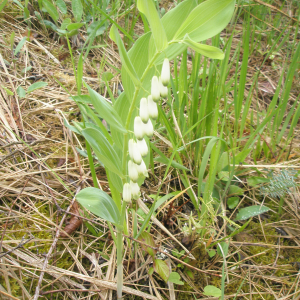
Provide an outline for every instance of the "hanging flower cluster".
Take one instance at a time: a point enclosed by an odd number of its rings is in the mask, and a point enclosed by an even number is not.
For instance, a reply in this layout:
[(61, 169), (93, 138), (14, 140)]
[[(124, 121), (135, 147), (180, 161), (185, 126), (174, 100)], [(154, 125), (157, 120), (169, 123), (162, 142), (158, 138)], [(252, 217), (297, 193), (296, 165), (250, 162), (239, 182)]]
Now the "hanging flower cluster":
[(168, 93), (168, 86), (170, 79), (170, 71), (169, 60), (166, 58), (163, 63), (161, 74), (159, 78), (157, 76), (153, 76), (151, 83), (151, 94), (146, 98), (142, 98), (140, 102), (139, 116), (135, 117), (134, 124), (134, 134), (136, 140), (132, 139), (129, 140), (128, 147), (130, 160), (128, 162), (128, 175), (130, 179), (130, 183), (125, 183), (123, 187), (123, 200), (127, 202), (131, 202), (131, 199), (138, 199), (140, 195), (140, 188), (137, 182), (139, 178), (143, 176), (147, 177), (148, 175), (147, 169), (143, 159), (147, 154), (148, 150), (147, 144), (144, 138), (145, 136), (152, 137), (154, 130), (151, 119), (156, 120), (158, 116), (158, 112), (157, 103), (161, 97), (167, 97)]

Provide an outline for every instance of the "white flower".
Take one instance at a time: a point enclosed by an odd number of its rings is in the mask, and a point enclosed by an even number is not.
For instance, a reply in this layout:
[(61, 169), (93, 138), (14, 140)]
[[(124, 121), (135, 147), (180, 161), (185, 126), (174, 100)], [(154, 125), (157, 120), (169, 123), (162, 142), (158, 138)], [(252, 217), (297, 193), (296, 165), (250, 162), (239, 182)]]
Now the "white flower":
[(149, 119), (147, 123), (148, 124), (143, 124), (143, 130), (145, 134), (149, 137), (152, 137), (154, 131), (153, 126), (153, 125), (150, 119)]
[(161, 78), (162, 77), (159, 77), (159, 81), (160, 93), (161, 97), (165, 98), (166, 97), (168, 96), (168, 89), (167, 87), (163, 85)]
[(147, 100), (146, 98), (142, 98), (140, 102), (140, 116), (143, 122), (146, 123), (147, 123), (149, 119), (148, 106)]
[(143, 126), (144, 124), (139, 116), (137, 116), (136, 118), (135, 116), (134, 123), (134, 132), (135, 136), (138, 140), (142, 140), (144, 136), (144, 132), (143, 128), (144, 128)]
[(139, 177), (138, 172), (136, 166), (136, 164), (130, 160), (128, 162), (128, 174), (130, 179), (134, 182), (136, 182), (137, 181)]
[(133, 199), (137, 200), (140, 196), (140, 188), (138, 184), (132, 181), (130, 181), (131, 192), (132, 194)]
[(156, 120), (158, 116), (158, 110), (157, 105), (153, 100), (151, 95), (149, 95), (148, 98), (148, 106), (149, 116), (154, 119)]
[(169, 60), (166, 58), (165, 57), (163, 64), (161, 73), (161, 77), (162, 83), (164, 86), (168, 86), (170, 79), (170, 69)]
[(131, 187), (129, 183), (125, 183), (123, 187), (123, 200), (126, 202), (131, 202)]
[(134, 163), (139, 164), (142, 162), (142, 157), (140, 151), (136, 142), (132, 139), (130, 139), (128, 143), (129, 154), (131, 159)]
[(159, 82), (157, 76), (153, 76), (152, 78), (151, 89), (151, 94), (154, 102), (155, 100), (155, 102), (159, 101), (160, 95), (160, 89)]
[(143, 157), (147, 155), (148, 151), (147, 143), (146, 143), (145, 139), (141, 139), (143, 140), (137, 140), (137, 145), (141, 154)]
[(148, 172), (145, 164), (143, 160), (142, 161), (140, 165), (136, 165), (136, 169), (137, 169), (139, 175), (144, 175), (142, 176), (148, 177)]

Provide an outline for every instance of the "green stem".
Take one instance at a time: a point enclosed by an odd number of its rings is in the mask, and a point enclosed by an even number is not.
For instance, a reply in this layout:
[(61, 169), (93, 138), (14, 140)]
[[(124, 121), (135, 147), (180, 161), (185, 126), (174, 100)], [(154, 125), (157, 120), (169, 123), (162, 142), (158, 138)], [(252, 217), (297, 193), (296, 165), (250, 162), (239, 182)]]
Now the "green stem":
[(88, 142), (87, 141), (86, 139), (86, 148), (88, 156), (89, 163), (92, 176), (93, 180), (93, 183), (95, 188), (99, 188), (99, 187), (96, 175), (93, 159), (90, 146)]

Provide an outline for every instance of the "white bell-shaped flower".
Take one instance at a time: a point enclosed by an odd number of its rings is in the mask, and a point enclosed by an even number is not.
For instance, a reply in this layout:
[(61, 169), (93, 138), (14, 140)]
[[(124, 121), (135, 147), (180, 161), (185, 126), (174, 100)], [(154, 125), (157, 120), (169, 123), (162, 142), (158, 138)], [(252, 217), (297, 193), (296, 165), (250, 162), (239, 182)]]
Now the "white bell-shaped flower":
[(161, 78), (160, 76), (159, 81), (160, 93), (161, 97), (166, 98), (168, 95), (168, 87), (163, 85)]
[(143, 130), (145, 134), (149, 137), (152, 137), (153, 135), (154, 130), (153, 125), (150, 119), (149, 119), (147, 123), (148, 124), (143, 124)]
[(126, 202), (131, 202), (132, 197), (131, 194), (131, 187), (129, 183), (125, 183), (123, 186), (123, 200)]
[(162, 84), (165, 86), (168, 86), (170, 79), (170, 67), (169, 60), (166, 58), (165, 58), (163, 63), (161, 75)]
[(139, 177), (138, 172), (136, 166), (136, 165), (133, 161), (129, 160), (128, 163), (128, 173), (129, 177), (133, 182), (137, 182), (137, 181)]
[(142, 161), (140, 165), (136, 165), (136, 168), (140, 177), (142, 174), (143, 176), (148, 177), (148, 172), (145, 164), (143, 160)]
[(151, 93), (153, 100), (153, 101), (158, 102), (160, 97), (160, 88), (159, 81), (157, 76), (153, 76), (152, 78), (151, 87)]
[(149, 95), (148, 98), (148, 107), (149, 115), (151, 118), (156, 120), (158, 116), (158, 110), (157, 105), (153, 100), (151, 95)]
[(140, 151), (136, 142), (132, 139), (130, 139), (128, 143), (129, 154), (132, 161), (135, 163), (139, 165), (142, 161), (142, 157)]
[(141, 139), (143, 140), (137, 140), (137, 145), (141, 154), (143, 157), (147, 155), (148, 153), (148, 147), (146, 142), (145, 139)]
[(136, 200), (140, 197), (140, 188), (138, 184), (138, 183), (131, 181), (130, 180), (130, 184), (131, 190), (132, 198)]
[(142, 98), (140, 102), (140, 114), (141, 120), (145, 123), (147, 123), (149, 119), (148, 104), (147, 100), (146, 98)]
[(136, 118), (135, 116), (134, 123), (134, 132), (135, 136), (138, 140), (142, 140), (144, 136), (144, 129), (143, 131), (144, 125), (143, 127), (144, 123), (143, 124), (142, 120), (138, 115)]

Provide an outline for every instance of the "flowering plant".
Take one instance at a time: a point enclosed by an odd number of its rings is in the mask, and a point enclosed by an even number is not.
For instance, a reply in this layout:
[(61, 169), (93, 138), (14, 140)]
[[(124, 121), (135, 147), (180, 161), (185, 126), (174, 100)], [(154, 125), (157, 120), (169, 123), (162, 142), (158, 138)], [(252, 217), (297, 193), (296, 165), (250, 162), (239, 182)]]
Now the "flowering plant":
[[(153, 0), (137, 0), (138, 10), (146, 16), (151, 28), (151, 32), (146, 33), (139, 38), (127, 53), (116, 26), (112, 26), (110, 32), (111, 39), (117, 44), (122, 63), (122, 68), (121, 72), (124, 91), (117, 100), (111, 99), (112, 105), (103, 97), (86, 85), (90, 95), (79, 95), (72, 98), (79, 104), (85, 122), (76, 124), (72, 129), (78, 133), (83, 135), (87, 142), (87, 151), (95, 187), (88, 187), (79, 192), (76, 197), (78, 202), (87, 209), (115, 226), (117, 233), (117, 294), (119, 300), (122, 296), (123, 274), (122, 256), (123, 230), (128, 231), (125, 225), (126, 207), (134, 199), (138, 199), (140, 195), (140, 187), (148, 173), (147, 168), (150, 158), (150, 150), (149, 143), (154, 131), (156, 121), (159, 121), (159, 102), (161, 98), (169, 95), (168, 87), (170, 79), (170, 61), (180, 54), (188, 47), (201, 54), (212, 58), (223, 59), (224, 55), (220, 48), (198, 43), (211, 37), (220, 32), (229, 22), (235, 6), (235, 0), (209, 0), (198, 5), (196, 0), (187, 0), (182, 2), (160, 19)], [(91, 147), (105, 168), (111, 192), (111, 197), (99, 188), (95, 173), (91, 151)], [(143, 232), (153, 213), (152, 208), (134, 238), (138, 238)], [(109, 126), (109, 131), (102, 123), (98, 117), (106, 120)], [(92, 104), (95, 110), (91, 109), (87, 104)], [(167, 281), (169, 276), (164, 276)]]

